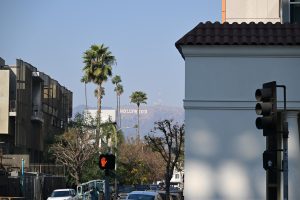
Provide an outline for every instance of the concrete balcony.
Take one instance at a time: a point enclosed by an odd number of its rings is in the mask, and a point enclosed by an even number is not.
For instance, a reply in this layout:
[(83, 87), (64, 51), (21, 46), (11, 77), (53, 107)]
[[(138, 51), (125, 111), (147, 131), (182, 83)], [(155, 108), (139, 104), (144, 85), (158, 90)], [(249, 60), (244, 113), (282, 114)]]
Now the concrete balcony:
[(16, 116), (16, 100), (10, 100), (9, 103), (9, 116)]
[(43, 113), (41, 107), (37, 105), (34, 105), (33, 107), (31, 119), (33, 121), (35, 121), (43, 123), (44, 121), (43, 117)]

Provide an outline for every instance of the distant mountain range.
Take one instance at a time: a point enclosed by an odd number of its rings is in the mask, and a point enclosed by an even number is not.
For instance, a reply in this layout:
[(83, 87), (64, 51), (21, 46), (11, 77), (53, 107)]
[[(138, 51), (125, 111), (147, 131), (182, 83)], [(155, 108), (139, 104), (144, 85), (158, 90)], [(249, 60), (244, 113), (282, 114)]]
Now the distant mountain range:
[[(140, 133), (141, 137), (148, 134), (154, 127), (154, 122), (166, 119), (173, 119), (173, 121), (182, 124), (184, 120), (184, 109), (180, 107), (175, 107), (160, 105), (151, 106), (147, 105), (141, 105), (140, 110)], [(137, 133), (135, 128), (131, 128), (137, 124), (137, 105), (122, 105), (121, 108), (121, 126), (126, 138), (127, 137), (134, 137)], [(77, 113), (82, 113), (85, 108), (85, 105), (80, 105), (73, 108), (73, 117)], [(115, 109), (113, 108), (109, 108), (105, 107), (102, 109)]]

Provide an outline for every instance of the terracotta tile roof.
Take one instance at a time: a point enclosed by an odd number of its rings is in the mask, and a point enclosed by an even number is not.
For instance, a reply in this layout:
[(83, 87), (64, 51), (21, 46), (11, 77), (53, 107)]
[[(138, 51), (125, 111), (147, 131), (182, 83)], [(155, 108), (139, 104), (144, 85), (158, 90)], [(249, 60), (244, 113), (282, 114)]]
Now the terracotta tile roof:
[(261, 22), (257, 23), (252, 22), (248, 24), (246, 23), (240, 23), (242, 24), (234, 23), (230, 24), (226, 22), (222, 24), (218, 22), (213, 23), (209, 22), (203, 23), (201, 22), (194, 28), (177, 41), (175, 45), (178, 50), (182, 55), (181, 46), (184, 45), (248, 45), (300, 45), (300, 24), (293, 24), (285, 23), (287, 24), (275, 23), (276, 24), (268, 23), (265, 24)]

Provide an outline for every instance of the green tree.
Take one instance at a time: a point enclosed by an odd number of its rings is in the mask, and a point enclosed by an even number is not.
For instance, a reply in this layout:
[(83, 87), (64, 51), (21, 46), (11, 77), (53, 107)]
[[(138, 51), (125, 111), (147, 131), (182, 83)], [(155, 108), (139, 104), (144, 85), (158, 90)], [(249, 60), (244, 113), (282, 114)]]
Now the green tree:
[(178, 161), (183, 154), (184, 136), (185, 131), (184, 124), (180, 125), (177, 123), (174, 124), (172, 120), (165, 120), (156, 122), (153, 130), (145, 138), (146, 143), (155, 151), (159, 153), (163, 159), (165, 163), (165, 174), (166, 196), (169, 200), (170, 188), (170, 181), (173, 175), (174, 168), (178, 165)]
[[(118, 142), (121, 143), (124, 141), (124, 136), (121, 130), (116, 133), (116, 131), (115, 124), (111, 122), (111, 120), (109, 120), (109, 121), (101, 124), (102, 134), (101, 146), (100, 151), (103, 152), (114, 152), (117, 150), (113, 148), (116, 147), (115, 142), (115, 137), (117, 137)], [(99, 170), (99, 153), (97, 152), (91, 159), (87, 161), (86, 166), (83, 170), (82, 182), (86, 182), (90, 180), (97, 179), (104, 179), (104, 172), (103, 170)]]
[(87, 79), (87, 82), (92, 82), (96, 84), (97, 86), (97, 118), (96, 139), (96, 143), (95, 143), (97, 147), (99, 146), (100, 132), (101, 115), (101, 111), (103, 91), (103, 84), (106, 80), (107, 82), (108, 77), (112, 76), (112, 65), (114, 65), (116, 61), (115, 57), (112, 54), (109, 50), (109, 48), (104, 46), (104, 44), (100, 44), (102, 45), (92, 45), (89, 49), (84, 52), (84, 56), (83, 57), (85, 66), (83, 67), (84, 75)]
[(137, 132), (137, 136), (139, 140), (140, 138), (140, 121), (139, 117), (140, 111), (139, 113), (140, 108), (140, 104), (146, 104), (147, 97), (146, 93), (145, 93), (141, 91), (135, 91), (135, 93), (134, 91), (130, 97), (131, 101), (131, 103), (135, 103), (136, 104), (138, 108), (137, 112), (138, 118), (137, 129), (138, 127)]
[(117, 75), (112, 78), (112, 82), (115, 86), (115, 87), (114, 91), (116, 92), (117, 104), (116, 121), (119, 126), (120, 127), (121, 127), (121, 123), (120, 108), (120, 95), (124, 92), (123, 90), (123, 86), (119, 83), (122, 82), (121, 77), (118, 75)]
[(81, 80), (82, 83), (83, 81), (85, 88), (85, 105), (86, 109), (88, 109), (87, 96), (87, 90), (86, 85), (88, 81), (88, 79), (86, 75), (84, 75)]
[(162, 159), (158, 153), (153, 151), (138, 140), (138, 138), (132, 138), (127, 140), (120, 145), (120, 150), (118, 162), (118, 166), (117, 173), (121, 184), (131, 185), (136, 184), (149, 184), (159, 180), (161, 180), (161, 178), (164, 174), (164, 163)]
[(120, 108), (121, 102), (121, 98), (120, 98), (124, 91), (123, 86), (120, 84), (118, 84), (115, 89), (116, 95), (117, 93), (118, 108), (118, 117), (116, 121), (119, 119), (119, 127), (121, 127), (121, 117)]
[(84, 119), (83, 115), (77, 114), (74, 120), (69, 125), (68, 130), (61, 135), (56, 136), (55, 143), (50, 146), (50, 152), (55, 158), (57, 163), (62, 164), (67, 168), (67, 172), (69, 176), (73, 179), (76, 184), (80, 183), (82, 178), (82, 174), (83, 170), (87, 163), (95, 154), (96, 156), (97, 150), (91, 142), (95, 140), (94, 134), (91, 134), (93, 127), (90, 123), (91, 121)]

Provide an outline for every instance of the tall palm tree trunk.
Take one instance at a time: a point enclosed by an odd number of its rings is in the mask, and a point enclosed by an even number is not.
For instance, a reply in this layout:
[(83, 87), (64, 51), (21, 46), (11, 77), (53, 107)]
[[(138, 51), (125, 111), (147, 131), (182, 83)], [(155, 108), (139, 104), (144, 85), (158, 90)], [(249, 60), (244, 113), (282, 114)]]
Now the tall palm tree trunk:
[(97, 102), (97, 122), (96, 137), (96, 145), (98, 149), (99, 147), (100, 134), (101, 124), (101, 109), (102, 93), (101, 89), (102, 84), (99, 84), (98, 87)]
[(140, 106), (138, 103), (138, 108), (137, 112), (138, 116), (138, 125), (137, 136), (138, 142), (140, 139), (140, 126), (139, 113), (140, 115), (139, 110), (139, 106)]
[(87, 100), (87, 90), (86, 85), (87, 85), (85, 81), (85, 101), (86, 109), (88, 109)]
[(118, 110), (119, 108), (118, 112), (120, 113), (118, 113), (119, 121), (119, 125), (121, 128), (121, 118), (120, 107), (121, 109), (120, 100), (120, 95), (118, 95), (119, 106)]
[(119, 108), (118, 95), (116, 94), (117, 105), (116, 110), (116, 119), (115, 120), (117, 125), (120, 127), (120, 125), (118, 121), (119, 112)]

